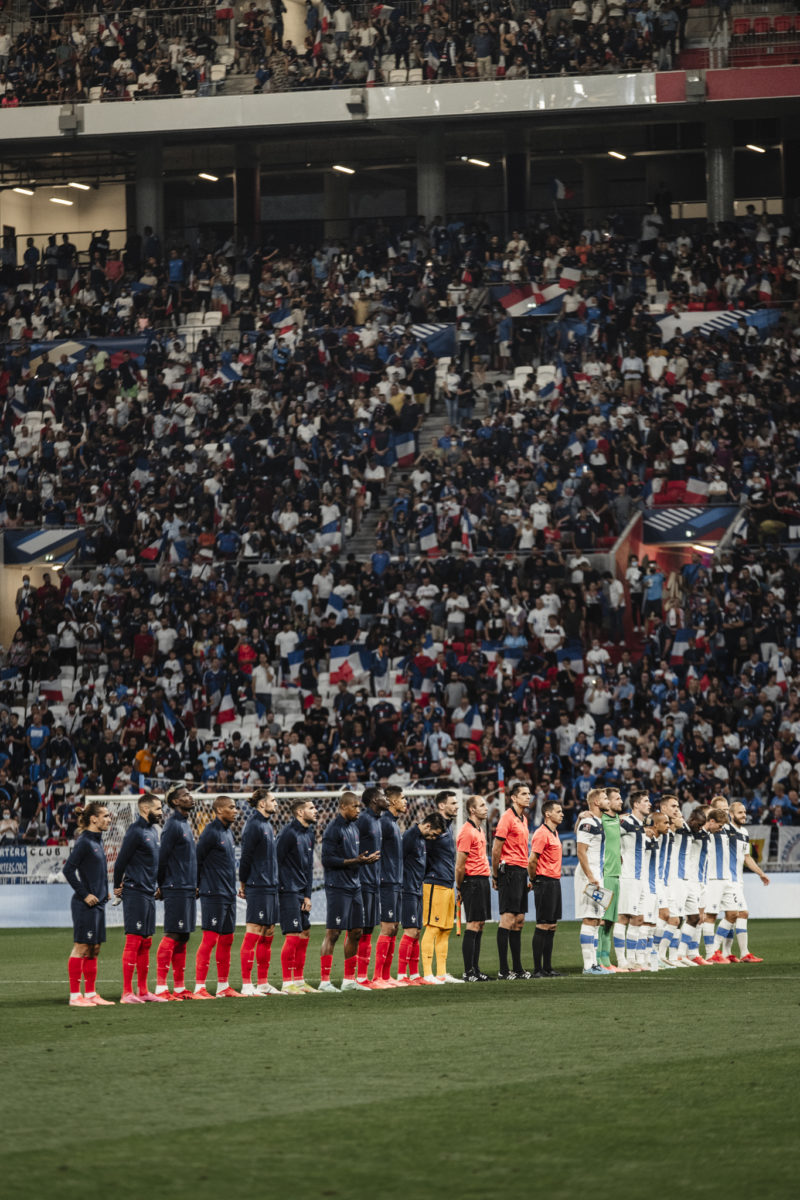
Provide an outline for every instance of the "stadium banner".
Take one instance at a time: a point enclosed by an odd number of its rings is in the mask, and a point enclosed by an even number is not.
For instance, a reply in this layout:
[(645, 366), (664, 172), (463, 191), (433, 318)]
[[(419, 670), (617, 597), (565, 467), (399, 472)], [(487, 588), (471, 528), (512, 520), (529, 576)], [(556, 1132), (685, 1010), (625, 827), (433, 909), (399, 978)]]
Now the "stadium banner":
[(72, 847), (60, 845), (50, 846), (32, 845), (34, 846), (0, 846), (0, 883), (33, 884), (59, 883), (63, 880), (62, 869)]
[(779, 827), (778, 834), (778, 849), (777, 860), (782, 866), (795, 864), (800, 871), (800, 827), (795, 826)]
[(750, 839), (750, 852), (755, 862), (761, 865), (765, 864), (769, 858), (770, 837), (772, 830), (772, 826), (766, 825), (753, 825), (747, 827)]

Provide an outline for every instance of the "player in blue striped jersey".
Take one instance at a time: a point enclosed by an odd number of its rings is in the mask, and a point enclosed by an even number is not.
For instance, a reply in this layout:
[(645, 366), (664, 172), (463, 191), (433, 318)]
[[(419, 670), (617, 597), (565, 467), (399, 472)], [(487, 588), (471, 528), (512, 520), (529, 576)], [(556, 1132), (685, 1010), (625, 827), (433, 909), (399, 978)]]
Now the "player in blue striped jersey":
[[(747, 963), (756, 963), (764, 961), (749, 952), (747, 924), (748, 914), (744, 891), (744, 870), (748, 869), (758, 875), (763, 885), (768, 886), (771, 881), (752, 856), (749, 835), (746, 827), (747, 817), (746, 808), (742, 802), (736, 801), (730, 805), (729, 822), (725, 828), (729, 836), (730, 850), (730, 868), (738, 906), (735, 927), (735, 933), (739, 950), (739, 961)], [(732, 953), (732, 939), (731, 937), (729, 961), (738, 961)]]
[(593, 976), (605, 976), (609, 974), (597, 962), (598, 931), (604, 912), (602, 901), (594, 898), (595, 894), (602, 895), (603, 877), (604, 838), (602, 815), (608, 808), (607, 794), (604, 788), (593, 788), (587, 795), (586, 800), (588, 811), (580, 815), (576, 824), (576, 833), (578, 864), (574, 877), (576, 917), (581, 921), (580, 932), (580, 942), (583, 965), (583, 974)]
[(672, 938), (670, 921), (671, 907), (674, 903), (671, 892), (674, 874), (673, 860), (674, 842), (673, 823), (680, 815), (680, 810), (677, 800), (674, 796), (669, 795), (661, 797), (654, 807), (667, 817), (667, 828), (660, 837), (658, 851), (657, 872), (658, 917), (656, 926), (655, 941), (659, 968), (674, 969), (675, 964), (670, 962), (667, 957)]
[(646, 844), (645, 881), (644, 897), (642, 903), (643, 924), (642, 931), (645, 944), (644, 950), (646, 969), (652, 972), (660, 970), (655, 939), (658, 915), (660, 878), (659, 873), (659, 864), (662, 840), (669, 832), (669, 820), (666, 814), (656, 810), (645, 821)]
[(639, 972), (647, 967), (643, 931), (643, 908), (646, 884), (646, 869), (649, 861), (644, 824), (651, 808), (649, 796), (645, 790), (634, 790), (629, 797), (630, 811), (620, 817), (621, 845), (621, 863), (620, 890), (617, 923), (614, 928), (614, 945), (618, 966)]
[(700, 805), (690, 813), (686, 826), (688, 834), (679, 850), (679, 877), (683, 884), (683, 910), (684, 920), (682, 925), (678, 953), (679, 964), (690, 966), (705, 966), (705, 960), (699, 955), (700, 925), (703, 915), (704, 887), (707, 856), (707, 836), (703, 830), (710, 808)]
[[(738, 909), (736, 894), (731, 876), (730, 843), (726, 828), (729, 816), (727, 799), (714, 795), (705, 827), (708, 844), (705, 920), (703, 934), (707, 952), (707, 962), (718, 965), (727, 961), (727, 957), (722, 954), (722, 947), (730, 930), (731, 939)], [(714, 925), (719, 914), (721, 929), (714, 935)]]

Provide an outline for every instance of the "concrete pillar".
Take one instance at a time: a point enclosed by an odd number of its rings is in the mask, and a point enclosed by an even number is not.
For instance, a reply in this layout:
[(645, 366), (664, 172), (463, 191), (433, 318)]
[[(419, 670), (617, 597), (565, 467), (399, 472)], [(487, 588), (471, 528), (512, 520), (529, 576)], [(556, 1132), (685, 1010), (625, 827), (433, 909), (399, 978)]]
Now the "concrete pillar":
[(260, 242), (261, 212), (260, 181), (260, 170), (257, 151), (252, 145), (236, 145), (234, 180), (234, 212), (235, 238), (240, 244), (246, 242), (251, 248)]
[(303, 54), (305, 37), (309, 31), (306, 23), (307, 11), (306, 0), (283, 0), (285, 10), (283, 14), (283, 37), (284, 43), (289, 39), (299, 54)]
[(153, 138), (137, 152), (135, 191), (135, 224), (140, 234), (146, 226), (150, 226), (162, 239), (164, 235), (164, 206), (162, 144), (158, 138)]
[(706, 195), (709, 221), (715, 223), (720, 221), (734, 219), (734, 164), (732, 126), (730, 121), (718, 118), (706, 122)]
[(515, 228), (522, 230), (525, 226), (528, 206), (528, 155), (526, 151), (506, 153), (504, 161), (504, 180), (507, 235)]
[(349, 176), (329, 169), (324, 176), (323, 221), (325, 238), (342, 239), (348, 238), (350, 227), (350, 199)]
[(439, 216), (444, 219), (446, 215), (446, 200), (444, 134), (440, 128), (421, 132), (417, 139), (417, 212), (428, 222)]

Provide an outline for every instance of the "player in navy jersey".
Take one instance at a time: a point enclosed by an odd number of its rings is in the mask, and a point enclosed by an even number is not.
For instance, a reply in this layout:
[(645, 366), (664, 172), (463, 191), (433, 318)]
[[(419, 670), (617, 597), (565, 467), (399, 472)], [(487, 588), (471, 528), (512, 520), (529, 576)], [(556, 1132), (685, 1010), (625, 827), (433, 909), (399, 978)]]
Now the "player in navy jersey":
[(398, 951), (398, 981), (407, 980), (409, 985), (417, 986), (422, 984), (422, 977), (419, 972), (420, 948), (420, 934), (423, 927), (423, 882), (427, 859), (426, 843), (439, 837), (447, 828), (444, 817), (438, 812), (429, 812), (404, 833), (402, 841), (402, 886), (400, 898), (400, 920), (403, 932)]
[[(175, 1000), (191, 999), (193, 994), (185, 985), (185, 967), (188, 941), (196, 926), (196, 904), (197, 866), (195, 841), (189, 818), (194, 806), (194, 798), (186, 785), (180, 784), (170, 788), (166, 795), (167, 806), (172, 810), (163, 828), (159, 848), (157, 897), (164, 900), (164, 934), (157, 951), (157, 975), (156, 994)], [(169, 992), (167, 984), (170, 967), (173, 973), (173, 993)]]
[[(155, 918), (159, 849), (158, 827), (162, 818), (162, 802), (160, 797), (152, 793), (145, 793), (138, 800), (138, 818), (127, 829), (115, 862), (113, 879), (115, 895), (122, 899), (125, 934), (126, 938), (122, 956), (123, 988), (121, 1003), (166, 1002), (166, 996), (148, 991), (150, 949), (155, 931)], [(134, 971), (137, 977), (137, 992), (133, 988)]]
[[(101, 836), (110, 827), (111, 819), (107, 806), (100, 802), (94, 801), (87, 804), (79, 819), (79, 834), (63, 868), (63, 874), (73, 890), (71, 909), (73, 925), (73, 945), (68, 962), (69, 986), (69, 1005), (77, 1007), (111, 1006), (114, 1002), (105, 1000), (96, 993), (97, 961), (102, 943), (106, 941), (105, 914), (104, 907), (108, 899), (108, 867)], [(84, 995), (81, 994), (81, 981), (83, 977)]]
[(357, 953), (363, 926), (363, 915), (360, 880), (361, 866), (379, 862), (379, 851), (361, 852), (357, 820), (360, 810), (357, 796), (350, 790), (340, 796), (338, 814), (326, 827), (322, 842), (322, 863), (324, 870), (327, 912), (325, 937), (321, 949), (321, 992), (337, 992), (330, 980), (334, 947), (342, 931), (345, 931), (344, 956), (344, 979), (342, 990), (367, 991), (356, 979)]
[[(274, 833), (270, 822), (277, 809), (277, 799), (267, 788), (261, 787), (254, 791), (249, 800), (252, 811), (242, 834), (239, 870), (239, 894), (247, 903), (245, 935), (241, 946), (240, 959), (243, 985), (242, 994), (246, 996), (265, 996), (279, 991), (267, 982), (275, 924), (278, 918), (278, 866)], [(257, 984), (251, 983), (254, 960), (257, 968)]]
[(212, 804), (214, 818), (203, 831), (197, 843), (197, 886), (201, 904), (201, 926), (204, 934), (196, 955), (194, 997), (202, 999), (213, 999), (205, 986), (212, 953), (215, 953), (217, 973), (217, 997), (223, 998), (236, 997), (242, 995), (230, 987), (228, 981), (232, 946), (236, 923), (236, 893), (237, 889), (235, 847), (232, 826), (236, 818), (236, 802), (229, 796), (216, 796)]
[(380, 815), (381, 839), (380, 884), (380, 934), (377, 941), (374, 971), (372, 981), (373, 988), (388, 988), (407, 985), (407, 981), (398, 982), (391, 979), (391, 970), (400, 916), (399, 911), (403, 864), (402, 835), (398, 823), (407, 810), (407, 803), (401, 786), (389, 785), (383, 790), (388, 807)]
[(380, 918), (381, 851), (382, 839), (381, 816), (389, 807), (383, 788), (379, 786), (365, 788), (361, 798), (362, 808), (357, 820), (361, 853), (377, 854), (378, 858), (363, 865), (359, 872), (362, 900), (363, 926), (358, 948), (357, 980), (364, 986), (371, 986), (368, 978), (372, 947), (373, 930)]
[(281, 953), (282, 994), (300, 994), (304, 987), (303, 978), (310, 933), (310, 917), (312, 900), (316, 807), (310, 799), (295, 799), (291, 805), (292, 819), (279, 835), (276, 845), (278, 868), (280, 925), (285, 939)]
[[(447, 973), (447, 957), (449, 941), (455, 917), (455, 888), (456, 844), (453, 823), (458, 811), (458, 801), (456, 793), (446, 790), (436, 794), (435, 804), (445, 823), (445, 830), (439, 837), (426, 843), (426, 865), (423, 883), (423, 917), (425, 928), (420, 947), (423, 969), (423, 982), (428, 984), (463, 983), (461, 979)], [(436, 957), (437, 975), (433, 975), (434, 952)]]

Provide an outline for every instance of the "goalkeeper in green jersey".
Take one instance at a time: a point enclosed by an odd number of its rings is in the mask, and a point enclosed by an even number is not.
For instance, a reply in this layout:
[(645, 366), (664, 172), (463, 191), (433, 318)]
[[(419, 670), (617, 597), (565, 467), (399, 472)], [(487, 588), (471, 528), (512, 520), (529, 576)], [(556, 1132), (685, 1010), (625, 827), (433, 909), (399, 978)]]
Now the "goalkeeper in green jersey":
[(626, 969), (613, 967), (611, 963), (612, 931), (617, 918), (620, 886), (621, 860), (621, 837), (619, 815), (623, 808), (621, 795), (618, 789), (607, 788), (608, 810), (602, 814), (604, 841), (603, 876), (603, 886), (612, 892), (612, 899), (605, 913), (605, 918), (599, 929), (597, 958), (600, 966), (607, 970)]

